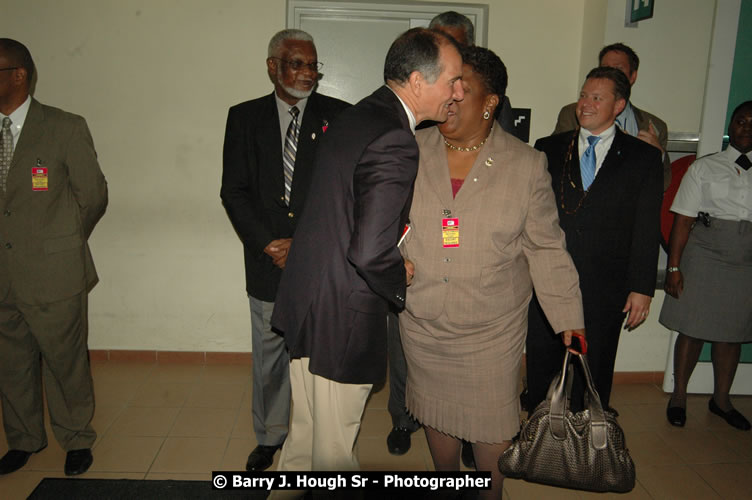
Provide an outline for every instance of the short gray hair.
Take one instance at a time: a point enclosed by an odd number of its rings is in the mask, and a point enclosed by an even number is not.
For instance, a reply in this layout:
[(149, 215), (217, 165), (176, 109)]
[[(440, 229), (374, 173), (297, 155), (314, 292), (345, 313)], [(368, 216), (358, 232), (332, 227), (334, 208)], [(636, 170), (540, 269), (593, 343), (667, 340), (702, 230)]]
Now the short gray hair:
[(455, 11), (448, 11), (436, 15), (430, 22), (429, 29), (434, 29), (438, 27), (453, 27), (460, 28), (465, 32), (468, 45), (475, 45), (474, 26), (471, 20), (467, 17)]
[(268, 46), (268, 57), (279, 57), (284, 42), (288, 40), (296, 40), (305, 41), (313, 43), (313, 38), (311, 35), (304, 31), (296, 29), (285, 29), (275, 34), (271, 39)]

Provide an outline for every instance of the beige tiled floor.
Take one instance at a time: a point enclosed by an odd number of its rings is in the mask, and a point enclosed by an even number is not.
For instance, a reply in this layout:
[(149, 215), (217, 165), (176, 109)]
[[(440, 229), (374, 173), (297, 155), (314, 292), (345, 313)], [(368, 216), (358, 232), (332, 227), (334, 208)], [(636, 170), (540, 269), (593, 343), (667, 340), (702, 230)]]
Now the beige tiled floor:
[[(109, 361), (93, 363), (97, 406), (94, 425), (99, 434), (94, 450), (95, 462), (83, 478), (171, 479), (208, 480), (212, 470), (242, 470), (249, 452), (256, 444), (251, 427), (250, 406), (250, 367), (246, 365), (165, 364)], [(688, 405), (688, 421), (685, 429), (671, 427), (665, 420), (666, 395), (656, 386), (646, 384), (616, 385), (611, 405), (617, 408), (637, 470), (638, 484), (632, 492), (618, 498), (689, 499), (752, 498), (752, 432), (737, 431), (707, 411), (707, 396), (691, 396)], [(387, 410), (388, 386), (373, 394), (367, 406), (357, 447), (362, 467), (366, 470), (432, 470), (432, 462), (425, 437), (421, 431), (413, 435), (413, 446), (405, 456), (395, 457), (388, 453), (384, 441), (392, 425)], [(48, 430), (50, 442), (48, 448), (33, 456), (23, 470), (0, 478), (0, 499), (26, 498), (43, 477), (61, 477), (65, 455)], [(618, 496), (591, 494), (530, 484), (522, 481), (506, 480), (505, 499), (569, 499)], [(739, 410), (752, 418), (752, 397), (737, 397), (734, 402)], [(0, 435), (0, 455), (6, 452), (5, 437)]]

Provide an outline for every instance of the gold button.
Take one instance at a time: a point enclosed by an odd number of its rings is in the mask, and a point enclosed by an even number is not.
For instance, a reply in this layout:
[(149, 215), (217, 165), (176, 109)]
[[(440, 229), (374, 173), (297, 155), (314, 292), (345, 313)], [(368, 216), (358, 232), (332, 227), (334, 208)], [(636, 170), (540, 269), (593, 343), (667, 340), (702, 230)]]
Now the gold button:
[(288, 215), (289, 218), (294, 218), (294, 214), (293, 212), (289, 212)]

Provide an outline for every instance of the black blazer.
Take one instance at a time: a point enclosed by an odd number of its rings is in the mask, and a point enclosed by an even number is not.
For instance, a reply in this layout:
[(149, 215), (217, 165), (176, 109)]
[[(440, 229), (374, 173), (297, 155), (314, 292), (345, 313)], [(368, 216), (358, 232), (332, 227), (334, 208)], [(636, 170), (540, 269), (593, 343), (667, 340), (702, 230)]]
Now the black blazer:
[(299, 224), (282, 277), (272, 318), (272, 325), (282, 333), (293, 358), (310, 357), (309, 370), (313, 373), (338, 382), (366, 384), (379, 382), (384, 378), (386, 367), (386, 316), (390, 303), (400, 311), (404, 306), (406, 284), (404, 262), (396, 246), (408, 215), (418, 163), (418, 148), (402, 105), (390, 89), (383, 87), (350, 109), (344, 111), (332, 125), (318, 149), (310, 196)]
[[(616, 129), (616, 135), (602, 166), (583, 200), (576, 132), (571, 131), (539, 139), (534, 147), (546, 153), (559, 212), (560, 224), (566, 235), (567, 248), (572, 256), (579, 274), (584, 303), (605, 300), (621, 311), (630, 292), (653, 296), (655, 288), (660, 234), (660, 209), (662, 201), (661, 151)], [(574, 137), (575, 142), (569, 164), (565, 165), (569, 146)], [(574, 214), (566, 213), (574, 210), (582, 199), (582, 205)]]
[(274, 302), (281, 271), (263, 251), (272, 240), (292, 237), (309, 189), (312, 173), (315, 151), (329, 124), (342, 110), (350, 106), (347, 102), (315, 93), (308, 98), (302, 119), (289, 208), (284, 201), (284, 179), (279, 119), (274, 93), (233, 106), (229, 111), (224, 140), (222, 185), (220, 195), (229, 217), (244, 246), (246, 281), (246, 290), (252, 297), (269, 302)]

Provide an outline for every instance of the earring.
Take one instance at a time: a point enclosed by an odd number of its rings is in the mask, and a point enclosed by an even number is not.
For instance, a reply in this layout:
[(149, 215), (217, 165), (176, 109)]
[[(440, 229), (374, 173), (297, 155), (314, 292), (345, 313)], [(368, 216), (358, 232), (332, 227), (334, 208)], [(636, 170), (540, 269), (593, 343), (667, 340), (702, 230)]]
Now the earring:
[(483, 115), (483, 117), (486, 121), (487, 120), (490, 118), (490, 114), (488, 110), (486, 110)]

